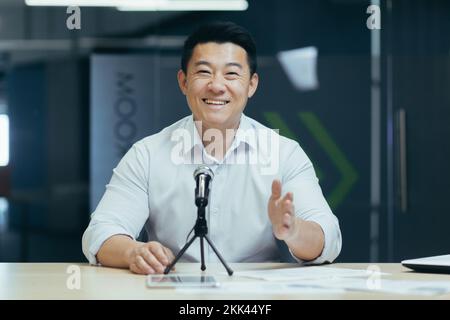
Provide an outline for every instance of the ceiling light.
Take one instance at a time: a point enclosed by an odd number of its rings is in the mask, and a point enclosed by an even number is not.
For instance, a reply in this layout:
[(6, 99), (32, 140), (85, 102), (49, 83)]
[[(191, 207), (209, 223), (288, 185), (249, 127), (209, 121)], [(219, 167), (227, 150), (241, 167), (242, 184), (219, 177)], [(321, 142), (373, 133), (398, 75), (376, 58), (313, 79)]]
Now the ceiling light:
[(248, 7), (248, 2), (245, 0), (169, 0), (158, 0), (149, 5), (141, 5), (135, 6), (128, 3), (124, 6), (118, 6), (118, 10), (123, 11), (245, 11)]
[(64, 6), (109, 7), (116, 7), (122, 11), (245, 11), (248, 7), (248, 2), (245, 0), (25, 0), (25, 3), (30, 6)]

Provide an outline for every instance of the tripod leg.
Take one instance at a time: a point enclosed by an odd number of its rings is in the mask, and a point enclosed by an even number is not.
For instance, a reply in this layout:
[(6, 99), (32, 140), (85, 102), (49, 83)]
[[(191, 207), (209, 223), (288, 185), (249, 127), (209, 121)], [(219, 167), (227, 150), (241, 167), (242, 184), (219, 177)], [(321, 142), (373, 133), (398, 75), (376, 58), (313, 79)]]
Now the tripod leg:
[(207, 241), (224, 266), (227, 271), (227, 272), (230, 277), (233, 273), (233, 270), (228, 266), (220, 254), (211, 241), (206, 234), (204, 237)]
[(202, 236), (200, 236), (200, 241), (201, 257), (201, 270), (204, 271), (206, 269), (204, 257), (204, 241)]
[(197, 237), (198, 236), (194, 236), (189, 242), (185, 244), (185, 245), (180, 251), (172, 262), (166, 268), (164, 272), (164, 274), (168, 274), (173, 267), (177, 262), (179, 259), (193, 242)]

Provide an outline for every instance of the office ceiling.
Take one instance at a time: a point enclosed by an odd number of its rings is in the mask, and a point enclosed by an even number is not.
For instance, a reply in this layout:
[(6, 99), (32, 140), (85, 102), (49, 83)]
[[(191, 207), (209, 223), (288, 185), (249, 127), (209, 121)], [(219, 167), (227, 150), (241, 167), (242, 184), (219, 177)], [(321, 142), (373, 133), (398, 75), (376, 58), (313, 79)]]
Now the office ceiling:
[[(65, 54), (74, 48), (74, 41), (85, 45), (85, 49), (91, 46), (97, 46), (100, 40), (110, 46), (121, 46), (126, 47), (131, 43), (136, 46), (140, 45), (136, 39), (141, 39), (144, 46), (148, 45), (152, 46), (155, 41), (147, 39), (155, 36), (158, 25), (172, 21), (188, 13), (182, 12), (121, 12), (113, 8), (81, 8), (81, 30), (68, 30), (66, 23), (68, 16), (65, 7), (32, 7), (26, 6), (23, 0), (0, 0), (0, 73), (5, 65), (5, 60), (13, 63), (17, 62), (21, 63), (38, 59), (50, 58), (56, 55)], [(132, 40), (126, 43), (126, 39)]]

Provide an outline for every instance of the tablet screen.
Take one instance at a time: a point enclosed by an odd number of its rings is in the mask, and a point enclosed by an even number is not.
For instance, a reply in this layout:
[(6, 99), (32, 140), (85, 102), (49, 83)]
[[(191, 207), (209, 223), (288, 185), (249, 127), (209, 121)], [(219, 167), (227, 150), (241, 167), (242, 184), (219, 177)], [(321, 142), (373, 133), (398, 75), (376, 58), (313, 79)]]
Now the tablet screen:
[(217, 287), (219, 284), (214, 276), (202, 275), (147, 275), (147, 286), (152, 288), (157, 287), (185, 287), (189, 286), (194, 287)]

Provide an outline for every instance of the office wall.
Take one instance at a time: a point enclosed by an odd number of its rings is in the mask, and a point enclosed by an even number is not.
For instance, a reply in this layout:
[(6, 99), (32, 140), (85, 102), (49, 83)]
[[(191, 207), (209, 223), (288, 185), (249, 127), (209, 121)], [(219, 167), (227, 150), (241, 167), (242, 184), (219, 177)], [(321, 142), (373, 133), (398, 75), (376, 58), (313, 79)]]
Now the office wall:
[[(260, 61), (260, 87), (245, 112), (264, 124), (281, 128), (281, 133), (297, 140), (312, 159), (319, 174), (321, 186), (335, 213), (340, 220), (344, 238), (344, 246), (339, 261), (367, 261), (369, 257), (369, 200), (370, 100), (369, 61), (370, 33), (365, 26), (367, 2), (337, 1), (261, 1), (252, 2), (248, 11), (229, 13), (190, 13), (176, 16), (145, 27), (126, 28), (125, 32), (115, 31), (123, 38), (175, 35), (186, 35), (200, 23), (212, 20), (231, 20), (243, 25), (253, 33), (257, 43)], [(68, 211), (61, 208), (61, 203), (76, 193), (82, 203), (87, 203), (89, 166), (94, 169), (94, 164), (89, 165), (89, 132), (98, 122), (89, 127), (89, 98), (98, 92), (89, 88), (89, 67), (87, 63), (59, 62), (47, 61), (12, 69), (11, 96), (12, 122), (20, 140), (12, 141), (14, 151), (13, 188), (42, 188), (49, 192), (56, 192), (59, 203), (46, 208), (32, 215), (32, 226), (60, 230), (60, 235), (73, 234), (71, 248), (63, 253), (57, 248), (42, 253), (41, 259), (63, 259), (80, 257), (80, 247), (75, 247), (75, 238), (80, 235), (81, 225), (85, 226), (91, 211), (86, 204), (72, 205)], [(147, 131), (142, 131), (142, 135), (155, 132), (189, 113), (184, 97), (179, 91), (176, 81), (180, 50), (157, 47), (143, 50), (134, 50), (126, 47), (117, 49), (123, 59), (128, 59), (130, 53), (151, 56), (148, 88), (150, 95), (146, 96), (151, 117)], [(319, 89), (312, 91), (301, 92), (294, 89), (275, 57), (278, 51), (314, 45), (319, 51), (318, 68)], [(36, 145), (26, 141), (26, 132), (33, 132), (37, 140)], [(28, 98), (20, 96), (21, 89), (30, 93)], [(75, 229), (66, 231), (64, 221)], [(91, 206), (99, 196), (98, 192), (92, 198)], [(37, 114), (31, 118), (29, 107)], [(72, 79), (65, 82), (62, 73)], [(53, 82), (47, 79), (51, 73)], [(106, 32), (107, 37), (115, 34)], [(90, 28), (89, 22), (83, 28)]]
[(45, 261), (72, 260), (81, 259), (81, 250), (67, 249), (78, 247), (81, 233), (87, 221), (88, 173), (88, 105), (86, 96), (88, 83), (86, 62), (79, 60), (63, 59), (24, 65), (10, 70), (7, 79), (9, 112), (11, 121), (11, 160), (10, 164), (11, 176), (10, 210), (9, 215), (11, 244), (6, 248), (10, 254), (4, 253), (5, 259), (18, 256), (15, 252), (20, 251), (19, 260)]

